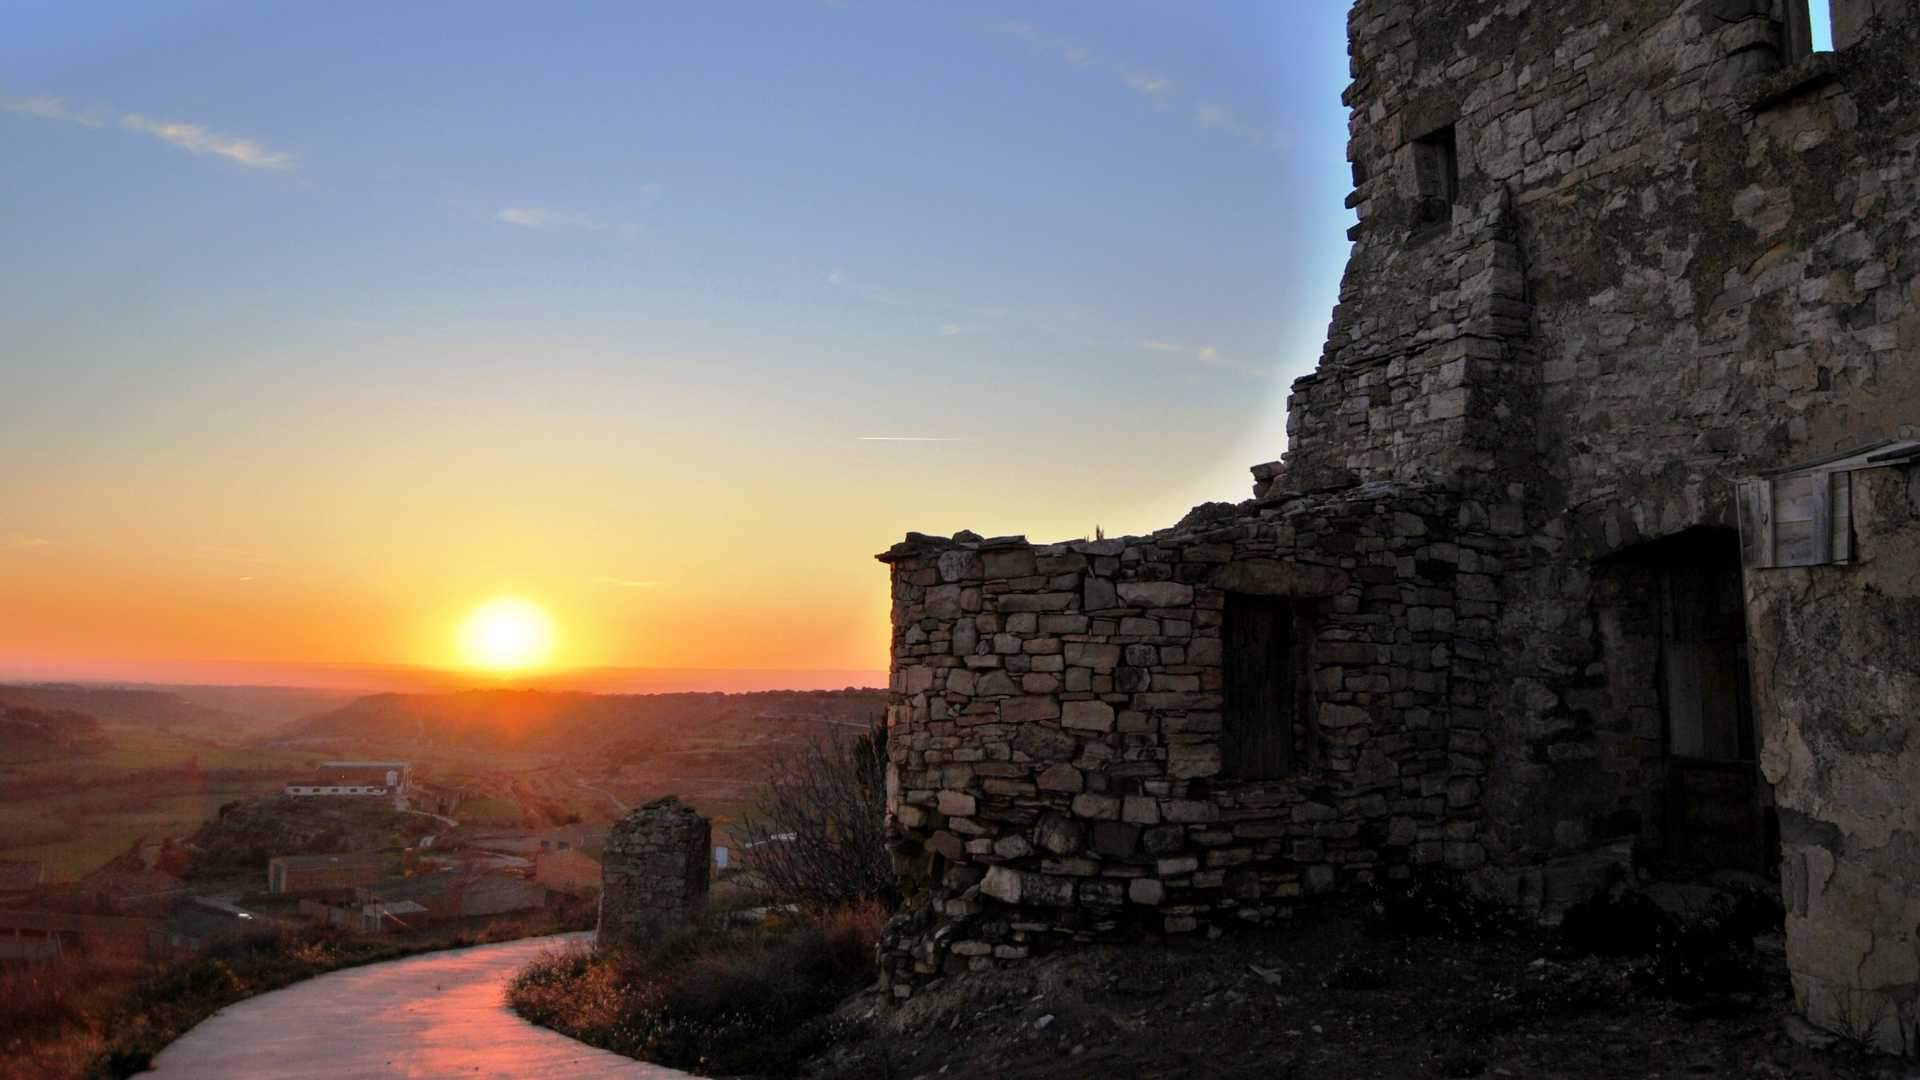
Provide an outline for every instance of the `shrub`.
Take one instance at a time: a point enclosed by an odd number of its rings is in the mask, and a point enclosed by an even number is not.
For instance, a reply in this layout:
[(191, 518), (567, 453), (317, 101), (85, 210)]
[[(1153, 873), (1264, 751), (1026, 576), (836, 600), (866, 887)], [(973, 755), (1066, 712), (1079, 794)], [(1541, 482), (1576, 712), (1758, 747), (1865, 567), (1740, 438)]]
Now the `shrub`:
[(593, 953), (581, 948), (551, 953), (523, 970), (509, 988), (509, 1002), (524, 1018), (596, 1046), (665, 1065), (716, 1074), (787, 1075), (834, 1036), (826, 1017), (840, 1000), (875, 977), (875, 944), (885, 913), (874, 904), (836, 910), (795, 915), (744, 928), (693, 927), (670, 934), (656, 942)]
[(891, 908), (898, 903), (898, 888), (884, 834), (886, 730), (877, 724), (870, 733), (852, 740), (816, 740), (774, 759), (755, 807), (744, 819), (739, 831), (751, 852), (742, 859), (772, 900), (818, 911), (875, 903)]

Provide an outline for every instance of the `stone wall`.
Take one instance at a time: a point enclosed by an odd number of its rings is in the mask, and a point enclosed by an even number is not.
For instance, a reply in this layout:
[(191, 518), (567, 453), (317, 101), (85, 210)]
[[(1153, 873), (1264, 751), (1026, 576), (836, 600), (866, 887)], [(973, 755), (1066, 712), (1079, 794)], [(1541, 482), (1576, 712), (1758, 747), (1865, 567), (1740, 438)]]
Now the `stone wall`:
[[(984, 967), (1060, 941), (1194, 931), (1210, 924), (1284, 917), (1295, 898), (1425, 866), (1471, 869), (1483, 865), (1477, 811), (1488, 754), (1483, 729), (1499, 610), (1493, 585), (1511, 541), (1487, 529), (1488, 508), (1439, 493), (1378, 486), (1250, 508), (1150, 537), (1031, 546), (1021, 538), (911, 537), (881, 557), (893, 570), (895, 702), (889, 709), (890, 813), (903, 871), (918, 884), (916, 915), (890, 936), (886, 974), (896, 996), (955, 967)], [(1291, 774), (1245, 780), (1224, 757), (1222, 614), (1228, 593), (1288, 598), (1301, 613), (1306, 688), (1291, 731), (1299, 750)]]
[(601, 898), (597, 939), (602, 946), (657, 936), (663, 929), (696, 920), (705, 905), (710, 882), (711, 836), (709, 821), (673, 796), (663, 797), (630, 812), (609, 830), (603, 851)]
[[(1733, 527), (1731, 478), (1841, 447), (1912, 433), (1920, 387), (1920, 264), (1901, 255), (1920, 228), (1920, 118), (1909, 73), (1920, 58), (1920, 17), (1905, 0), (1839, 4), (1845, 51), (1799, 58), (1774, 3), (1359, 0), (1350, 12), (1354, 246), (1319, 368), (1293, 386), (1285, 461), (1262, 479), (1263, 496), (1384, 479), (1442, 484), (1518, 518), (1531, 543), (1508, 569), (1501, 653), (1511, 660), (1487, 730), (1497, 758), (1488, 793), (1490, 854), (1503, 866), (1567, 857), (1626, 829), (1657, 844), (1665, 798), (1661, 714), (1617, 558), (1692, 529)], [(1420, 173), (1423, 138), (1451, 131), (1458, 188), (1438, 215)], [(1500, 887), (1525, 903), (1523, 874)]]
[[(1593, 553), (1726, 518), (1707, 488), (1721, 466), (1763, 468), (1915, 422), (1902, 407), (1920, 387), (1902, 349), (1913, 346), (1915, 265), (1900, 254), (1920, 215), (1914, 152), (1920, 133), (1910, 74), (1920, 20), (1885, 16), (1847, 52), (1793, 59), (1767, 3), (1590, 0), (1546, 5), (1525, 0), (1360, 0), (1351, 10), (1353, 195), (1355, 244), (1319, 370), (1295, 384), (1286, 461), (1295, 485), (1493, 471), (1547, 511), (1575, 507)], [(1417, 139), (1450, 126), (1457, 147), (1458, 195), (1441, 224), (1427, 222), (1416, 174)], [(1538, 408), (1489, 401), (1475, 409), (1476, 397), (1537, 393)], [(1497, 453), (1517, 423), (1522, 445)]]
[[(1686, 861), (1680, 821), (1707, 771), (1674, 750), (1667, 678), (1675, 581), (1738, 570), (1735, 479), (1864, 444), (1920, 435), (1920, 98), (1920, 0), (1833, 0), (1836, 53), (1806, 54), (1807, 18), (1790, 0), (1356, 0), (1349, 14), (1353, 248), (1318, 368), (1292, 387), (1285, 457), (1255, 469), (1255, 499), (1217, 520), (1097, 547), (919, 539), (892, 550), (899, 823), (912, 871), (927, 874), (928, 904), (901, 938), (899, 986), (941, 970), (951, 952), (984, 964), (1046, 941), (1276, 914), (1295, 893), (1431, 861), (1524, 910), (1550, 916), (1624, 859)], [(1302, 774), (1267, 786), (1226, 779), (1211, 721), (1221, 711), (1216, 612), (1246, 563), (1245, 579), (1347, 572), (1314, 639), (1318, 649), (1366, 641), (1382, 650), (1362, 674), (1315, 653), (1313, 691), (1370, 695), (1364, 704), (1318, 696)], [(1781, 785), (1779, 826), (1799, 846), (1807, 820), (1836, 823), (1847, 788), (1815, 798), (1780, 768), (1776, 737), (1850, 759), (1831, 775), (1884, 775), (1825, 726), (1875, 724), (1872, 704), (1780, 694), (1742, 675), (1719, 690), (1751, 698), (1759, 744), (1717, 761), (1731, 816), (1751, 818), (1755, 871), (1774, 825), (1766, 781)], [(1873, 620), (1900, 589), (1849, 572), (1833, 609)], [(1404, 513), (1465, 560), (1443, 584), (1414, 537), (1380, 527)], [(1752, 593), (1755, 661), (1779, 598)], [(1449, 749), (1446, 776), (1425, 757), (1437, 730)], [(1865, 921), (1834, 930), (1892, 941)], [(1916, 662), (1889, 654), (1886, 669), (1904, 679)]]
[(1845, 565), (1750, 570), (1746, 579), (1763, 718), (1762, 766), (1781, 804), (1785, 898), (1789, 912), (1789, 962), (1799, 1000), (1813, 1021), (1895, 1051), (1920, 1052), (1920, 729), (1920, 660), (1920, 466), (1861, 470), (1852, 474), (1855, 561)]

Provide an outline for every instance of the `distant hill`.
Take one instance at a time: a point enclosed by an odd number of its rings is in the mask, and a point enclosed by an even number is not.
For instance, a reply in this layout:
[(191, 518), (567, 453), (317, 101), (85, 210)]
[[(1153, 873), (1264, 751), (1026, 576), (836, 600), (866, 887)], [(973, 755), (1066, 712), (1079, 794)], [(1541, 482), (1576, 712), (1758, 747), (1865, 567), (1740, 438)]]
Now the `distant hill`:
[(291, 722), (339, 708), (361, 696), (362, 691), (284, 686), (214, 685), (184, 685), (176, 687), (157, 688), (174, 693), (187, 702), (224, 714), (249, 719), (260, 732), (277, 731)]
[(49, 712), (80, 712), (108, 724), (125, 724), (184, 731), (239, 733), (257, 728), (258, 723), (239, 713), (194, 703), (175, 691), (84, 686), (67, 684), (39, 684), (35, 685), (0, 685), (0, 706), (22, 707)]
[(665, 752), (691, 752), (763, 741), (776, 729), (866, 728), (882, 714), (887, 697), (885, 691), (850, 689), (830, 691), (775, 691), (739, 694), (699, 693), (640, 695), (608, 695), (530, 690), (471, 691), (436, 694), (381, 694), (361, 698), (342, 708), (297, 722), (287, 732), (291, 740), (344, 743), (401, 754), (453, 749), (562, 755), (623, 757)]
[(27, 706), (0, 704), (0, 762), (16, 763), (103, 752), (110, 744), (98, 719), (88, 715), (70, 710), (44, 710)]

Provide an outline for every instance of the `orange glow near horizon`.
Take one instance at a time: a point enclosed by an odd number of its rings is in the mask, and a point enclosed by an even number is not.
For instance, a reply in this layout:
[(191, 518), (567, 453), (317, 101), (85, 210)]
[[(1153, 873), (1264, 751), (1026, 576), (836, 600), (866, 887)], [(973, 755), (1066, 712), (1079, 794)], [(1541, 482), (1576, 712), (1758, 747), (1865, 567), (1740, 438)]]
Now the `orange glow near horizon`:
[[(1109, 443), (1087, 438), (1084, 451), (1018, 461), (960, 445), (863, 442), (749, 388), (725, 399), (738, 438), (704, 439), (679, 419), (700, 412), (701, 396), (671, 381), (648, 383), (644, 407), (595, 407), (632, 390), (611, 373), (514, 378), (461, 369), (456, 425), (439, 397), (435, 409), (370, 374), (339, 375), (362, 396), (328, 405), (321, 393), (276, 395), (218, 410), (234, 430), (153, 440), (129, 463), (110, 446), (45, 449), (34, 471), (0, 477), (0, 681), (124, 681), (409, 687), (499, 680), (608, 689), (882, 684), (891, 653), (889, 573), (872, 557), (908, 532), (1026, 533), (1038, 540), (1146, 531), (1177, 519), (1201, 496), (1232, 493), (1246, 461), (1274, 455), (1241, 448), (1201, 467), (1151, 439), (1118, 458)], [(538, 604), (555, 632), (549, 650), (531, 667), (485, 661), (463, 648), (460, 630), (481, 602), (515, 596)], [(1125, 476), (1125, 491), (1059, 496), (1093, 474)]]
[(518, 597), (498, 597), (480, 605), (461, 624), (458, 634), (459, 653), (463, 662), (469, 667), (497, 675), (523, 674), (538, 670), (550, 662), (555, 649), (556, 633), (553, 620), (544, 609), (531, 601)]

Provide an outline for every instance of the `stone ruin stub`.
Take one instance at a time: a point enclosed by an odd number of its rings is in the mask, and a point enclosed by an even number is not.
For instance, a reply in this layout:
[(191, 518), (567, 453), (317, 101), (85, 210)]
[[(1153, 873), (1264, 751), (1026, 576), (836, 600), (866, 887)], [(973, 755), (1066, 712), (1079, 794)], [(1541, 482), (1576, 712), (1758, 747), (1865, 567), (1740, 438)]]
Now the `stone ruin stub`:
[(659, 936), (665, 929), (697, 920), (708, 896), (711, 841), (710, 822), (671, 794), (630, 812), (610, 829), (603, 854), (602, 890), (597, 939), (602, 945), (645, 940)]

